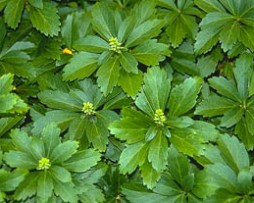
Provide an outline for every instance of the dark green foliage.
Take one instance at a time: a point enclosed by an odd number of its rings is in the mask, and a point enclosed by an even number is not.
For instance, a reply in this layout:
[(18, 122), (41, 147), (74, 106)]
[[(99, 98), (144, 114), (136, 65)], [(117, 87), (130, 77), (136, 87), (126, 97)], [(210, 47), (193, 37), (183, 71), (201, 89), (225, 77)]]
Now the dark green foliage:
[(109, 203), (222, 203), (254, 203), (254, 187), (253, 183), (254, 169), (253, 159), (254, 135), (254, 2), (250, 0), (94, 0), (88, 1), (60, 0), (0, 0), (0, 202), (56, 203), (60, 202)]

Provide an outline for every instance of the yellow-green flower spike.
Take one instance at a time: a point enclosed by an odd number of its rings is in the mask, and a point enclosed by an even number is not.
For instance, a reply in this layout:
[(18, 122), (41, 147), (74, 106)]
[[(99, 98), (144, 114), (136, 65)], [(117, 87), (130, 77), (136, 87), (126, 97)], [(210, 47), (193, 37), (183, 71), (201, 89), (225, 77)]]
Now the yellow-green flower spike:
[(155, 113), (154, 120), (157, 125), (163, 126), (166, 120), (165, 114), (164, 113), (162, 109), (157, 109)]
[(87, 115), (94, 115), (95, 114), (95, 110), (93, 104), (89, 102), (85, 102), (83, 103), (83, 107), (82, 111)]
[(39, 161), (39, 163), (37, 169), (38, 170), (46, 170), (50, 168), (51, 164), (50, 165), (50, 160), (48, 158), (42, 157)]
[(111, 50), (118, 53), (121, 53), (121, 50), (125, 48), (120, 45), (123, 45), (119, 42), (117, 37), (113, 37), (109, 39), (109, 44), (111, 48), (109, 49)]

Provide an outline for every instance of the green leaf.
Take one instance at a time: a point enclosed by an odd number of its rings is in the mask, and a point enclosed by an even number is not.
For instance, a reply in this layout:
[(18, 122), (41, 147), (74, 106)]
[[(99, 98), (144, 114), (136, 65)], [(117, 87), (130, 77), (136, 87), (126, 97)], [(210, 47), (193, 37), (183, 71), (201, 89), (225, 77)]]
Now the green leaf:
[(141, 71), (138, 72), (138, 74), (128, 73), (125, 71), (121, 71), (120, 74), (118, 83), (127, 94), (133, 98), (135, 98), (135, 97), (140, 89), (143, 82), (143, 75)]
[(17, 169), (11, 172), (4, 170), (0, 170), (0, 191), (6, 191), (4, 192), (15, 190), (16, 187), (24, 180), (25, 176), (28, 173), (26, 172), (28, 171), (24, 170)]
[(103, 3), (99, 4), (95, 4), (97, 5), (93, 6), (92, 13), (92, 22), (94, 30), (98, 33), (105, 39), (107, 40), (111, 38), (116, 36), (115, 32), (113, 11), (111, 10), (107, 4)]
[(195, 78), (190, 78), (186, 79), (183, 83), (174, 87), (171, 92), (169, 102), (169, 117), (174, 117), (182, 115), (192, 109), (195, 105), (197, 96), (201, 88), (202, 83), (202, 79), (197, 77)]
[(24, 152), (16, 151), (10, 151), (4, 155), (4, 159), (7, 163), (9, 165), (12, 167), (16, 167), (22, 169), (35, 169), (37, 167), (38, 163), (32, 156)]
[(28, 0), (29, 3), (34, 7), (41, 9), (43, 9), (43, 0)]
[(41, 92), (39, 95), (41, 102), (45, 104), (51, 108), (67, 110), (67, 111), (80, 112), (82, 109), (82, 103), (71, 97), (68, 93), (62, 92), (57, 90), (57, 91), (46, 90), (46, 91)]
[(117, 85), (119, 77), (119, 59), (116, 57), (112, 58), (111, 58), (99, 68), (96, 74), (97, 78), (98, 77), (97, 81), (99, 86), (100, 86), (101, 90), (105, 96), (112, 92), (113, 88)]
[(42, 139), (44, 143), (45, 151), (45, 153), (46, 157), (50, 157), (49, 156), (53, 151), (55, 147), (60, 144), (61, 140), (59, 136), (60, 136), (60, 130), (55, 123), (50, 123), (43, 129), (42, 134)]
[(233, 100), (234, 101), (241, 101), (239, 94), (236, 88), (235, 82), (232, 80), (227, 80), (226, 78), (222, 77), (214, 77), (209, 79), (209, 83), (211, 86), (213, 88), (220, 94), (228, 98)]
[(44, 200), (42, 201), (47, 201), (52, 194), (53, 192), (53, 182), (51, 177), (45, 170), (42, 174), (41, 172), (38, 178), (37, 189), (37, 196), (41, 198), (42, 199)]
[(242, 193), (248, 193), (250, 191), (252, 183), (252, 175), (250, 171), (251, 170), (245, 169), (244, 169), (240, 171), (238, 175), (237, 180), (239, 184), (239, 187)]
[(225, 10), (223, 6), (216, 0), (212, 0), (208, 1), (204, 0), (195, 0), (195, 4), (203, 10), (208, 13), (217, 11), (224, 12)]
[(238, 141), (236, 137), (225, 136), (221, 136), (219, 140), (218, 139), (219, 147), (220, 151), (221, 149), (222, 155), (222, 156), (228, 165), (229, 166), (237, 173), (242, 169), (249, 167), (249, 157), (247, 152), (243, 144)]
[(251, 76), (253, 72), (252, 69), (253, 60), (253, 56), (250, 54), (244, 53), (246, 54), (242, 54), (236, 61), (236, 66), (234, 70), (233, 70), (237, 85), (237, 89), (239, 93), (239, 95), (242, 100), (246, 100), (248, 97), (248, 92), (251, 81)]
[(108, 136), (109, 134), (107, 128), (104, 124), (102, 120), (98, 118), (96, 121), (91, 120), (93, 121), (86, 120), (86, 134), (87, 136), (89, 141), (93, 144), (94, 148), (98, 149), (102, 152), (106, 150), (106, 146), (108, 143)]
[(141, 166), (146, 161), (147, 147), (145, 144), (139, 142), (135, 144), (129, 145), (125, 148), (121, 154), (119, 162), (120, 166), (120, 172), (124, 174), (129, 173), (129, 174), (133, 172), (137, 167), (137, 166)]
[(167, 163), (168, 151), (168, 142), (166, 138), (161, 131), (156, 135), (156, 136), (150, 143), (148, 155), (148, 160), (151, 164), (154, 169), (158, 172), (161, 172), (165, 167)]
[(237, 123), (241, 120), (244, 114), (244, 110), (242, 108), (236, 107), (234, 108), (233, 108), (226, 112), (225, 113), (221, 120), (221, 126), (229, 128), (230, 127), (231, 127)]
[(38, 135), (42, 133), (44, 127), (46, 127), (49, 123), (54, 122), (63, 130), (69, 127), (69, 123), (75, 119), (77, 117), (81, 115), (78, 113), (71, 112), (59, 110), (53, 110), (55, 111), (50, 111), (46, 113), (46, 115), (36, 120), (33, 124), (34, 128), (32, 129), (32, 133), (36, 135)]
[(144, 112), (153, 118), (156, 110), (161, 109), (164, 111), (166, 107), (169, 95), (170, 87), (170, 80), (169, 80), (165, 71), (160, 69), (161, 68), (151, 68), (150, 70), (149, 68), (147, 74), (145, 74), (144, 79), (144, 85), (142, 90), (135, 101), (135, 104)]
[[(192, 170), (191, 166), (188, 159), (182, 154), (179, 153), (176, 149), (171, 147), (168, 152), (168, 170), (172, 177), (180, 186), (183, 190), (191, 190), (194, 184), (194, 174)], [(156, 188), (156, 191), (160, 191), (160, 187), (159, 185), (157, 190)], [(162, 180), (161, 183), (166, 182)]]
[(245, 120), (246, 119), (242, 119), (241, 121), (236, 124), (235, 128), (235, 132), (236, 134), (241, 140), (244, 144), (246, 148), (246, 149), (251, 150), (253, 149), (254, 143), (254, 138), (252, 134), (251, 135), (249, 131), (248, 130), (247, 124)]
[(155, 66), (160, 64), (158, 63), (164, 60), (166, 56), (170, 56), (171, 52), (166, 44), (156, 42), (158, 41), (154, 39), (151, 40), (148, 40), (143, 43), (142, 43), (133, 49), (132, 54), (139, 62), (147, 66)]
[(197, 179), (194, 190), (197, 195), (201, 197), (211, 196), (216, 190), (220, 188), (224, 188), (233, 193), (237, 191), (237, 179), (236, 175), (232, 169), (226, 165), (224, 165), (220, 163), (217, 163), (213, 165), (207, 165), (204, 170), (197, 175)]
[(138, 142), (144, 140), (146, 132), (151, 124), (151, 120), (142, 113), (133, 109), (124, 108), (122, 111), (123, 118), (110, 124), (109, 128), (112, 134), (114, 134), (118, 139), (123, 140), (127, 140), (127, 144), (133, 144)]
[(18, 97), (16, 95), (12, 94), (8, 94), (6, 95), (2, 94), (1, 96), (0, 94), (0, 105), (1, 103), (0, 109), (0, 113), (8, 113), (12, 111), (13, 108), (14, 110), (14, 106), (18, 103), (17, 102)]
[(9, 74), (2, 75), (0, 78), (0, 94), (6, 94), (10, 92), (12, 90), (13, 86), (12, 86), (14, 75), (9, 73)]
[(141, 172), (141, 176), (143, 180), (144, 185), (145, 185), (150, 189), (154, 188), (156, 186), (156, 182), (158, 181), (160, 177), (160, 173), (155, 170), (152, 166), (151, 164), (146, 161), (140, 168)]
[(131, 54), (127, 52), (124, 52), (120, 54), (119, 61), (121, 65), (121, 66), (126, 72), (131, 73), (137, 74), (138, 72), (138, 63), (134, 56)]
[(246, 122), (248, 129), (248, 131), (252, 134), (254, 134), (254, 125), (253, 127), (254, 121), (254, 109), (250, 108), (249, 107), (248, 111), (245, 112), (245, 116)]
[(126, 40), (132, 31), (135, 26), (136, 20), (138, 20), (133, 17), (134, 16), (129, 16), (124, 19), (124, 20), (121, 24), (119, 28), (117, 36), (119, 41), (122, 42), (126, 41)]
[(208, 117), (216, 116), (218, 115), (222, 115), (229, 110), (235, 107), (235, 102), (231, 100), (224, 97), (218, 96), (214, 94), (214, 95), (209, 96), (208, 98), (201, 102), (201, 104), (196, 108), (195, 113), (195, 114), (202, 115)]
[(52, 152), (49, 157), (52, 163), (53, 164), (61, 163), (65, 161), (71, 157), (74, 153), (76, 153), (78, 147), (78, 143), (75, 141), (71, 141), (69, 140), (65, 142), (60, 144), (54, 148)]
[(58, 33), (60, 29), (60, 19), (57, 13), (58, 13), (56, 6), (52, 3), (44, 2), (43, 5), (43, 9), (36, 8), (34, 7), (30, 7), (29, 13), (31, 22), (32, 22), (33, 27), (34, 27), (41, 32), (47, 36), (53, 36), (58, 35)]
[(166, 31), (169, 36), (169, 39), (173, 46), (173, 47), (177, 47), (183, 40), (187, 35), (193, 38), (194, 38), (196, 33), (198, 29), (198, 26), (196, 21), (195, 16), (199, 14), (199, 10), (195, 10), (194, 5), (192, 1), (187, 1), (183, 4), (178, 3), (178, 4), (174, 3), (171, 1), (166, 1), (163, 0), (159, 1), (159, 6), (164, 7), (163, 12), (165, 12), (165, 16), (167, 20), (168, 23)]
[(102, 53), (102, 52), (110, 49), (109, 43), (101, 38), (97, 36), (96, 36), (91, 35), (84, 38), (78, 39), (74, 44), (74, 48), (80, 51), (83, 51), (97, 53)]
[(172, 118), (166, 121), (167, 125), (171, 128), (186, 128), (194, 124), (194, 121), (190, 118), (186, 116), (180, 116), (182, 117)]
[(50, 167), (50, 171), (52, 175), (52, 177), (56, 178), (58, 180), (63, 183), (71, 182), (72, 180), (71, 173), (64, 167), (59, 166), (55, 165), (54, 165)]
[(61, 33), (63, 37), (64, 42), (65, 42), (67, 47), (70, 48), (72, 48), (77, 40), (85, 36), (89, 30), (90, 28), (90, 18), (86, 12), (74, 12), (68, 15), (63, 23), (61, 30)]
[(7, 5), (4, 11), (5, 22), (9, 25), (7, 26), (9, 26), (14, 29), (18, 27), (19, 22), (20, 22), (23, 10), (25, 4), (25, 0), (10, 0)]
[(36, 194), (37, 185), (38, 177), (39, 179), (38, 173), (34, 172), (30, 172), (25, 178), (24, 181), (21, 182), (19, 186), (15, 192), (14, 196), (16, 200), (24, 200), (29, 197), (31, 197)]
[(63, 76), (64, 80), (69, 80), (71, 81), (77, 79), (82, 79), (86, 77), (88, 77), (97, 69), (98, 65), (98, 59), (99, 55), (97, 54), (90, 53), (86, 52), (81, 52), (79, 53), (74, 55), (69, 64), (66, 65), (63, 70), (64, 71)]
[(146, 40), (150, 39), (157, 36), (161, 31), (162, 26), (163, 28), (164, 23), (162, 20), (154, 19), (152, 20), (148, 20), (134, 28), (132, 32), (130, 34), (126, 42), (126, 47), (130, 48), (136, 46), (140, 44)]
[(203, 142), (204, 142), (204, 138), (196, 130), (189, 128), (185, 128), (187, 129), (179, 129), (171, 130), (171, 136), (170, 140), (174, 147), (179, 151), (190, 156), (196, 155), (199, 156), (203, 154), (204, 147)]
[(63, 183), (58, 181), (54, 181), (54, 191), (57, 196), (60, 196), (63, 201), (68, 202), (77, 202), (78, 200), (77, 194), (75, 188), (74, 190), (74, 185), (71, 183)]
[(72, 156), (70, 159), (66, 160), (64, 164), (62, 165), (69, 171), (74, 172), (78, 172), (78, 173), (87, 171), (89, 169), (97, 164), (97, 163), (100, 159), (100, 153), (97, 152), (92, 149), (88, 149), (86, 150), (80, 151)]

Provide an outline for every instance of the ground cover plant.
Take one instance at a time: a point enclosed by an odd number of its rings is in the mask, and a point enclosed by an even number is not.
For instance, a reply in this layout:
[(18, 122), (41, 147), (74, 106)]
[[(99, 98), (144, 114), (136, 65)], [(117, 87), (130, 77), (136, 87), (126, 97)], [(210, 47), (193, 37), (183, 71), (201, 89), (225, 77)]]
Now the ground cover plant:
[(0, 0), (0, 202), (52, 203), (56, 202), (113, 203), (224, 203), (254, 203), (253, 165), (254, 130), (254, 2), (250, 0), (78, 0)]

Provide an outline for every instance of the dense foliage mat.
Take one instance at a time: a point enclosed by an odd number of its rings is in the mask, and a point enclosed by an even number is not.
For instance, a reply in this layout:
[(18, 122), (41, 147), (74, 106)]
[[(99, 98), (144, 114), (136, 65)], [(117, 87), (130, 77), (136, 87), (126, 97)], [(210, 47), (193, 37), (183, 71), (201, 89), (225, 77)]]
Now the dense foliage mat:
[(0, 0), (0, 202), (52, 203), (56, 202), (113, 203), (224, 203), (254, 203), (254, 166), (253, 162), (254, 132), (254, 0), (103, 0), (99, 1), (69, 0)]

